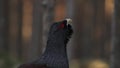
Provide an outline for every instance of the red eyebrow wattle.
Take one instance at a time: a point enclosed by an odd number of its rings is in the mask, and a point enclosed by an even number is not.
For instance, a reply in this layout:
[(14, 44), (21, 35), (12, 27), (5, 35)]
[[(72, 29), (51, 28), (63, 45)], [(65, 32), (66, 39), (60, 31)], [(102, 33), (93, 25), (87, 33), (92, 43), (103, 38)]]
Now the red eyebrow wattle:
[(63, 22), (62, 24), (60, 24), (58, 28), (60, 29), (61, 28), (65, 28), (63, 27), (65, 26)]

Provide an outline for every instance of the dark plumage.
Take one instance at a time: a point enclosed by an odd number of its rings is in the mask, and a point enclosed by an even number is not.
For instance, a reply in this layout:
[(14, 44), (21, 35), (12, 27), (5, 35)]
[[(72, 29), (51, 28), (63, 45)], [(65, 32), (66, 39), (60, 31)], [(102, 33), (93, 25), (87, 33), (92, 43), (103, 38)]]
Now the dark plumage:
[(48, 37), (46, 49), (42, 55), (41, 57), (36, 60), (32, 62), (21, 65), (19, 68), (69, 68), (67, 54), (66, 50), (66, 46), (73, 32), (72, 27), (72, 26), (68, 23), (72, 21), (69, 19), (65, 19), (67, 20), (62, 20), (64, 21), (57, 22), (53, 24), (52, 25), (49, 32)]

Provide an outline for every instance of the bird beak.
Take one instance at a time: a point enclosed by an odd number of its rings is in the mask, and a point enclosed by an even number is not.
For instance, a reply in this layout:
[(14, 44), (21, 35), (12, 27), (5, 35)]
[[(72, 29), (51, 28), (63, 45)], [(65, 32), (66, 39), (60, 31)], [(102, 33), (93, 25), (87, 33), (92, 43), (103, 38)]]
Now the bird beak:
[(67, 25), (70, 24), (71, 26), (72, 22), (72, 19), (69, 18), (65, 20), (67, 20)]

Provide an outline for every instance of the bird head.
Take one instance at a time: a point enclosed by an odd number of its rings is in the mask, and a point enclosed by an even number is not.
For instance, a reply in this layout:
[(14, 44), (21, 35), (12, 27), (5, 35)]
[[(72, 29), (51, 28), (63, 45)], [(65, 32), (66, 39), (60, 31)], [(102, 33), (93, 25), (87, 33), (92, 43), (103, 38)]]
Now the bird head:
[(63, 42), (67, 43), (73, 32), (72, 25), (71, 27), (72, 20), (70, 19), (66, 19), (58, 22), (53, 23), (50, 29), (48, 38), (50, 38), (56, 41), (58, 40), (59, 41), (65, 41)]

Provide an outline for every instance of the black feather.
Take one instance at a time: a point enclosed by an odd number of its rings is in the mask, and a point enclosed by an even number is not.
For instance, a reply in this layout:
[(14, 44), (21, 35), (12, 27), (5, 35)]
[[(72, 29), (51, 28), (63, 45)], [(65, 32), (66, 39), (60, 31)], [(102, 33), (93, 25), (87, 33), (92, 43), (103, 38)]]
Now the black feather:
[[(67, 26), (67, 22), (65, 19), (64, 21), (58, 22), (53, 24), (50, 29), (49, 31), (47, 43), (45, 52), (44, 52), (40, 58), (32, 62), (21, 65), (19, 68), (48, 68), (46, 67), (51, 68), (69, 68), (67, 54), (66, 50), (66, 46), (69, 40), (70, 39), (73, 32), (72, 26), (69, 24)], [(63, 26), (61, 27), (60, 28), (61, 23), (63, 25), (64, 23), (64, 28)]]

